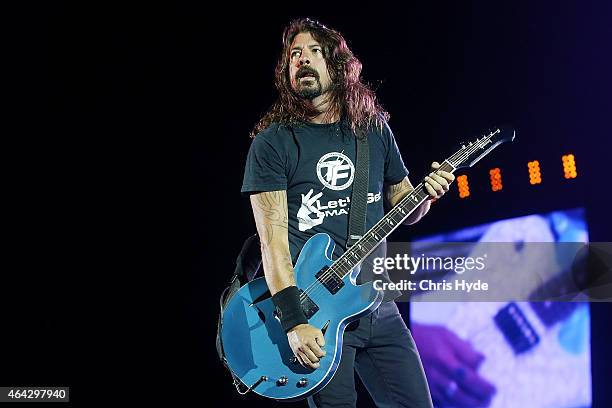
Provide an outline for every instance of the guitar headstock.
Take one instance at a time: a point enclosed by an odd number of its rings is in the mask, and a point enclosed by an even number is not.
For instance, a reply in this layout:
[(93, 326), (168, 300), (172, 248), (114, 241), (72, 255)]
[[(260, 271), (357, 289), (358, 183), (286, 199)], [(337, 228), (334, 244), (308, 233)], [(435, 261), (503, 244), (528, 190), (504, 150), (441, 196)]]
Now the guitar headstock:
[(482, 136), (470, 142), (462, 143), (461, 147), (451, 156), (447, 160), (455, 169), (471, 167), (475, 164), (500, 144), (513, 141), (517, 132), (512, 128), (506, 127), (495, 127)]

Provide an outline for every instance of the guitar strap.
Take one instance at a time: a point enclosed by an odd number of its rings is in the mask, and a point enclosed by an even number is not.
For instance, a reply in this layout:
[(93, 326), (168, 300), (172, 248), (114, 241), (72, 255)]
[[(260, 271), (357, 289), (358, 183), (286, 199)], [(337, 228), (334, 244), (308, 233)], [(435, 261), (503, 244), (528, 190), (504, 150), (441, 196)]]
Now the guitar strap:
[(350, 207), (348, 227), (348, 235), (346, 245), (346, 250), (353, 245), (362, 237), (366, 229), (367, 200), (369, 181), (369, 145), (365, 130), (358, 129), (355, 135), (356, 145), (356, 167), (355, 174), (350, 202)]

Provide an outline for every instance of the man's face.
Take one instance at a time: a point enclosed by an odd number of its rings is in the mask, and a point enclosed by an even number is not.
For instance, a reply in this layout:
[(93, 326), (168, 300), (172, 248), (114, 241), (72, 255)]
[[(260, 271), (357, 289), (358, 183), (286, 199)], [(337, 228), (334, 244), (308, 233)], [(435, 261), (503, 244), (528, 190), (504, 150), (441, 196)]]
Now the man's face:
[(323, 47), (307, 32), (296, 34), (290, 48), (290, 69), (289, 73), (292, 89), (299, 95), (304, 98), (311, 100), (327, 92), (331, 85), (331, 80), (323, 53)]

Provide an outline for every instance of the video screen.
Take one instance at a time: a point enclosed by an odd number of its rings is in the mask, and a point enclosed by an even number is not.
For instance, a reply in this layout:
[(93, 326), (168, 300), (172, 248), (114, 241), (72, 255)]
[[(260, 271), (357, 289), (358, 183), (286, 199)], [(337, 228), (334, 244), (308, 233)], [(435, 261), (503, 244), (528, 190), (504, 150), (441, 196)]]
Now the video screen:
[[(415, 301), (410, 304), (411, 331), (419, 349), (435, 405), (441, 407), (479, 406), (478, 401), (491, 401), (488, 406), (497, 408), (524, 407), (590, 407), (592, 402), (589, 304), (585, 302), (529, 301), (486, 302), (459, 301)], [(527, 256), (527, 242), (588, 242), (588, 231), (583, 209), (572, 209), (503, 220), (441, 234), (419, 238), (412, 243), (414, 252), (424, 251), (442, 242), (514, 242), (515, 257)], [(552, 251), (548, 256), (539, 255), (538, 263), (559, 265), (559, 271), (567, 261), (562, 251)], [(425, 292), (420, 294), (422, 300), (431, 295)], [(470, 254), (452, 254), (457, 257)]]

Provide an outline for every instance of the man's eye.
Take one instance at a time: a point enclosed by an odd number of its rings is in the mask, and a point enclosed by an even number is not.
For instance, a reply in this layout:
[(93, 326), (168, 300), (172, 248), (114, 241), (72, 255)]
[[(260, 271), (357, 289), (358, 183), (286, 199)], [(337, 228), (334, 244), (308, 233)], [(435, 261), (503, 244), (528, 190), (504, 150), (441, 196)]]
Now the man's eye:
[(291, 58), (294, 58), (298, 56), (299, 55), (299, 51), (295, 51), (291, 53)]
[(314, 51), (312, 52), (318, 53), (322, 53), (322, 50), (318, 48), (316, 48), (312, 50)]

